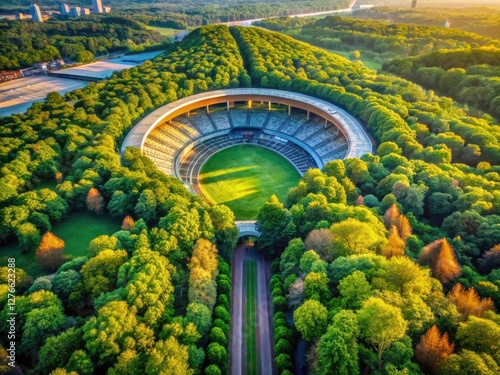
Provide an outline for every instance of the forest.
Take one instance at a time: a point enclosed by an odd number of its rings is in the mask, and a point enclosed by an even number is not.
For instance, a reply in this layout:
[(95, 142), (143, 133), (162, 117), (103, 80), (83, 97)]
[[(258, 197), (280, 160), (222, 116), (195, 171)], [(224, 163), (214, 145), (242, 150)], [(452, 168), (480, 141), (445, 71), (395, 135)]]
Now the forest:
[[(486, 6), (475, 3), (463, 4), (463, 7), (449, 8), (444, 8), (436, 7), (437, 4), (425, 4), (414, 9), (399, 7), (393, 7), (385, 6), (368, 9), (357, 10), (353, 12), (353, 17), (366, 18), (378, 20), (391, 20), (392, 22), (434, 26), (444, 26), (446, 21), (450, 22), (450, 27), (455, 31), (459, 30), (476, 33), (484, 36), (496, 39), (500, 38), (500, 9)], [(441, 6), (446, 4), (439, 3)], [(493, 5), (492, 2), (487, 5)]]
[(302, 18), (278, 18), (263, 20), (258, 25), (270, 30), (283, 32), (295, 38), (326, 49), (349, 51), (359, 50), (362, 56), (381, 62), (398, 57), (416, 56), (444, 49), (472, 48), (482, 46), (491, 46), (500, 47), (500, 41), (469, 32), (434, 26), (416, 25), (400, 23), (388, 23), (364, 19), (334, 16), (329, 16), (318, 20)]
[[(227, 340), (229, 332), (229, 301), (230, 288), (228, 260), (237, 238), (233, 213), (225, 206), (208, 206), (204, 201), (188, 192), (179, 181), (158, 171), (150, 160), (131, 149), (126, 153), (122, 165), (116, 147), (133, 123), (146, 111), (166, 102), (204, 90), (239, 85), (248, 81), (236, 44), (225, 27), (209, 27), (193, 32), (182, 44), (153, 62), (116, 74), (110, 79), (87, 87), (64, 98), (56, 93), (49, 94), (45, 102), (33, 105), (26, 114), (0, 118), (2, 166), (0, 182), (0, 241), (5, 243), (15, 237), (24, 252), (36, 252), (36, 259), (51, 273), (58, 269), (54, 278), (39, 277), (35, 280), (21, 269), (17, 269), (16, 328), (18, 335), (17, 359), (25, 368), (41, 374), (89, 374), (106, 371), (111, 374), (137, 373), (146, 369), (149, 374), (162, 374), (172, 366), (178, 374), (218, 373), (227, 368)], [(64, 242), (50, 232), (52, 226), (77, 209), (124, 219), (122, 229), (112, 236), (100, 236), (90, 242), (88, 256), (65, 261)], [(2, 305), (0, 332), (9, 328), (6, 319), (7, 266), (0, 269)], [(57, 181), (55, 188), (34, 189), (43, 181)], [(173, 358), (168, 362), (162, 361), (165, 356)]]
[(483, 111), (487, 112), (498, 119), (500, 118), (500, 49), (484, 48), (474, 48), (465, 50), (443, 50), (428, 54), (406, 59), (395, 59), (384, 63), (383, 70), (397, 75), (417, 83), (426, 88), (450, 97), (459, 102), (470, 105)]
[[(238, 0), (230, 2), (215, 0), (203, 0), (193, 1), (183, 0), (163, 2), (147, 0), (107, 0), (102, 2), (112, 7), (114, 13), (119, 15), (146, 16), (153, 18), (155, 24), (168, 22), (170, 24), (174, 21), (180, 29), (189, 26), (199, 26), (219, 22), (226, 22), (275, 16), (287, 16), (293, 14), (316, 12), (345, 8), (349, 6), (350, 0), (296, 0), (289, 2), (285, 2), (278, 0), (267, 1), (257, 0)], [(16, 11), (26, 12), (30, 2), (25, 0), (0, 0), (0, 13), (12, 13)], [(37, 3), (44, 9), (58, 10), (54, 2), (41, 0)], [(80, 0), (67, 0), (67, 5), (82, 5)]]
[(98, 56), (120, 50), (124, 51), (137, 49), (140, 44), (141, 48), (153, 45), (159, 45), (163, 39), (158, 32), (146, 29), (144, 25), (137, 22), (131, 17), (121, 17), (109, 16), (99, 17), (89, 16), (83, 18), (60, 21), (55, 20), (42, 23), (36, 23), (29, 21), (15, 21), (4, 19), (0, 19), (0, 70), (24, 68), (29, 67), (34, 63), (53, 60), (57, 58), (65, 58), (78, 62), (87, 62)]
[[(299, 338), (308, 342), (308, 368), (310, 374), (497, 374), (500, 370), (500, 318), (494, 309), (500, 307), (500, 130), (494, 117), (482, 115), (403, 78), (365, 68), (342, 57), (279, 33), (257, 28), (210, 26), (193, 30), (179, 45), (172, 46), (151, 62), (114, 74), (111, 78), (63, 96), (52, 92), (44, 102), (34, 104), (26, 113), (0, 119), (0, 243), (18, 242), (24, 253), (32, 253), (54, 278), (32, 276), (18, 268), (16, 301), (19, 362), (40, 374), (146, 373), (151, 374), (227, 374), (230, 294), (230, 258), (238, 236), (232, 212), (225, 206), (211, 206), (186, 191), (179, 181), (158, 171), (151, 161), (132, 148), (127, 150), (121, 163), (117, 150), (130, 127), (151, 110), (179, 98), (212, 89), (254, 86), (296, 91), (338, 104), (363, 121), (377, 144), (377, 152), (358, 159), (337, 160), (307, 172), (283, 203), (272, 196), (258, 214), (258, 250), (273, 259), (271, 283), (276, 365), (279, 374), (293, 374), (293, 347)], [(88, 255), (65, 262), (64, 242), (50, 231), (71, 212), (85, 210), (97, 215), (110, 215), (124, 221), (121, 230), (110, 236), (100, 236), (90, 242)], [(8, 307), (3, 299), (0, 323), (1, 338), (6, 337)], [(1, 267), (0, 296), (7, 296), (7, 267)], [(44, 182), (54, 182), (55, 188), (42, 187)]]
[[(290, 374), (293, 368), (291, 343), (297, 333), (311, 345), (308, 354), (310, 374), (396, 373), (465, 374), (494, 374), (499, 371), (498, 358), (499, 317), (494, 311), (494, 305), (499, 306), (499, 235), (498, 134), (495, 120), (471, 118), (450, 100), (425, 91), (411, 82), (371, 71), (341, 58), (279, 34), (253, 28), (234, 28), (233, 32), (249, 67), (254, 85), (298, 91), (338, 103), (365, 121), (368, 129), (378, 142), (377, 154), (361, 158), (330, 162), (321, 170), (309, 170), (297, 187), (290, 191), (286, 202), (280, 202), (273, 196), (258, 215), (258, 225), (262, 232), (257, 245), (261, 251), (276, 257), (271, 285), (274, 309), (276, 365), (281, 374)], [(476, 144), (465, 133), (479, 137), (484, 126), (491, 130), (491, 152)], [(477, 145), (481, 150), (474, 161), (460, 158)], [(452, 152), (447, 137), (457, 140), (462, 144)], [(491, 202), (481, 201), (480, 196), (490, 196)], [(293, 326), (286, 317), (293, 312)]]

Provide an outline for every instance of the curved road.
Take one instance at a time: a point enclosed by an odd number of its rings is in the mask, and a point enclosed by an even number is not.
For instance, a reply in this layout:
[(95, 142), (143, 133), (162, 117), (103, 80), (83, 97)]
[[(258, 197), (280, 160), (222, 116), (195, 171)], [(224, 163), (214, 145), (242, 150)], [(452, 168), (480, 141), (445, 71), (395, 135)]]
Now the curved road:
[[(243, 327), (245, 308), (245, 288), (243, 274), (243, 263), (245, 259), (254, 259), (257, 263), (257, 317), (256, 321), (258, 361), (259, 374), (264, 375), (272, 375), (276, 373), (274, 363), (273, 330), (271, 322), (270, 295), (268, 286), (270, 275), (270, 266), (263, 256), (254, 252), (252, 245), (244, 244), (236, 247), (233, 253), (232, 276), (232, 299), (231, 334), (230, 361), (230, 375), (244, 375), (246, 372), (245, 366), (246, 362), (245, 347), (245, 332), (243, 332)], [(249, 251), (245, 250), (249, 247)]]

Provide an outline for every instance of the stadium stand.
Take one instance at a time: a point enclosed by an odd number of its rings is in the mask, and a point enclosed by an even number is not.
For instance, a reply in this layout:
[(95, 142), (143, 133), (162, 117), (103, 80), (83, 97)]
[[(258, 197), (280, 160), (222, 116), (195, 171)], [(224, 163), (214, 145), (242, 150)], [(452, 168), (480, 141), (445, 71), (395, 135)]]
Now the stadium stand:
[(348, 151), (348, 144), (344, 135), (335, 125), (312, 113), (308, 116), (304, 110), (293, 109), (290, 115), (281, 110), (270, 110), (241, 108), (221, 109), (208, 113), (201, 108), (181, 115), (153, 129), (145, 140), (143, 150), (145, 155), (151, 158), (158, 168), (171, 175), (176, 175), (198, 193), (198, 174), (205, 161), (216, 152), (225, 148), (245, 143), (267, 148), (276, 152), (285, 157), (302, 175), (310, 168), (316, 168), (319, 164), (314, 160), (319, 160), (324, 163), (334, 159), (344, 158)]

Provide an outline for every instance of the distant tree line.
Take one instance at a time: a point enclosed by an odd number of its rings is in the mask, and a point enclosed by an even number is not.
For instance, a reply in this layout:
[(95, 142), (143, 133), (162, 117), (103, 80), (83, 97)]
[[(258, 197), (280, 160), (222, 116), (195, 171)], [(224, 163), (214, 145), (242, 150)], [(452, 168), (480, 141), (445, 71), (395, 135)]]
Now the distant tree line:
[(444, 95), (451, 97), (459, 102), (471, 105), (488, 113), (500, 119), (500, 49), (492, 48), (474, 48), (472, 49), (451, 51), (447, 50), (439, 51), (413, 58), (403, 59), (395, 59), (384, 63), (383, 70), (397, 75), (417, 83), (428, 89), (434, 90)]
[(28, 67), (37, 62), (53, 60), (57, 58), (68, 58), (74, 61), (81, 62), (90, 61), (93, 57), (120, 50), (127, 50), (161, 43), (162, 37), (158, 32), (146, 29), (144, 25), (135, 21), (130, 17), (119, 17), (111, 16), (99, 17), (90, 16), (81, 18), (60, 21), (54, 20), (42, 23), (36, 23), (24, 20), (18, 21), (5, 19), (0, 20), (0, 70), (21, 68)]
[(412, 56), (416, 56), (438, 50), (476, 47), (481, 46), (500, 46), (499, 41), (469, 32), (441, 27), (420, 25), (409, 25), (402, 23), (389, 23), (381, 21), (333, 16), (317, 20), (311, 20), (295, 18), (278, 18), (261, 21), (258, 25), (271, 30), (283, 32), (298, 39), (326, 49), (330, 49), (351, 51), (355, 49), (363, 49), (363, 55), (380, 61), (390, 58)]
[(497, 8), (479, 7), (465, 7), (461, 8), (445, 7), (441, 8), (435, 7), (418, 7), (414, 9), (399, 7), (390, 7), (382, 6), (369, 9), (357, 10), (353, 12), (353, 17), (367, 18), (379, 20), (392, 20), (399, 23), (409, 23), (413, 24), (444, 27), (447, 20), (450, 24), (451, 28), (455, 31), (459, 30), (476, 33), (494, 39), (500, 39), (500, 12)]

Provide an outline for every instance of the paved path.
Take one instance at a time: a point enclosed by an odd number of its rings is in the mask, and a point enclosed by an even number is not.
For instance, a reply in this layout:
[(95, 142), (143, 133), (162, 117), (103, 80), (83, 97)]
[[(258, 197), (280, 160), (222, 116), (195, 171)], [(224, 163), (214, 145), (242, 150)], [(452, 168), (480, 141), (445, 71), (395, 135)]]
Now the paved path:
[[(230, 375), (245, 375), (245, 371), (246, 357), (244, 351), (245, 334), (243, 330), (244, 315), (245, 309), (245, 288), (243, 276), (243, 261), (246, 259), (253, 259), (257, 261), (257, 335), (257, 343), (259, 374), (264, 375), (271, 375), (275, 374), (274, 364), (273, 341), (273, 335), (270, 314), (270, 299), (269, 288), (270, 266), (261, 255), (254, 252), (252, 245), (244, 244), (236, 247), (233, 253), (232, 298), (231, 337), (230, 362)], [(249, 247), (249, 251), (245, 250)]]

